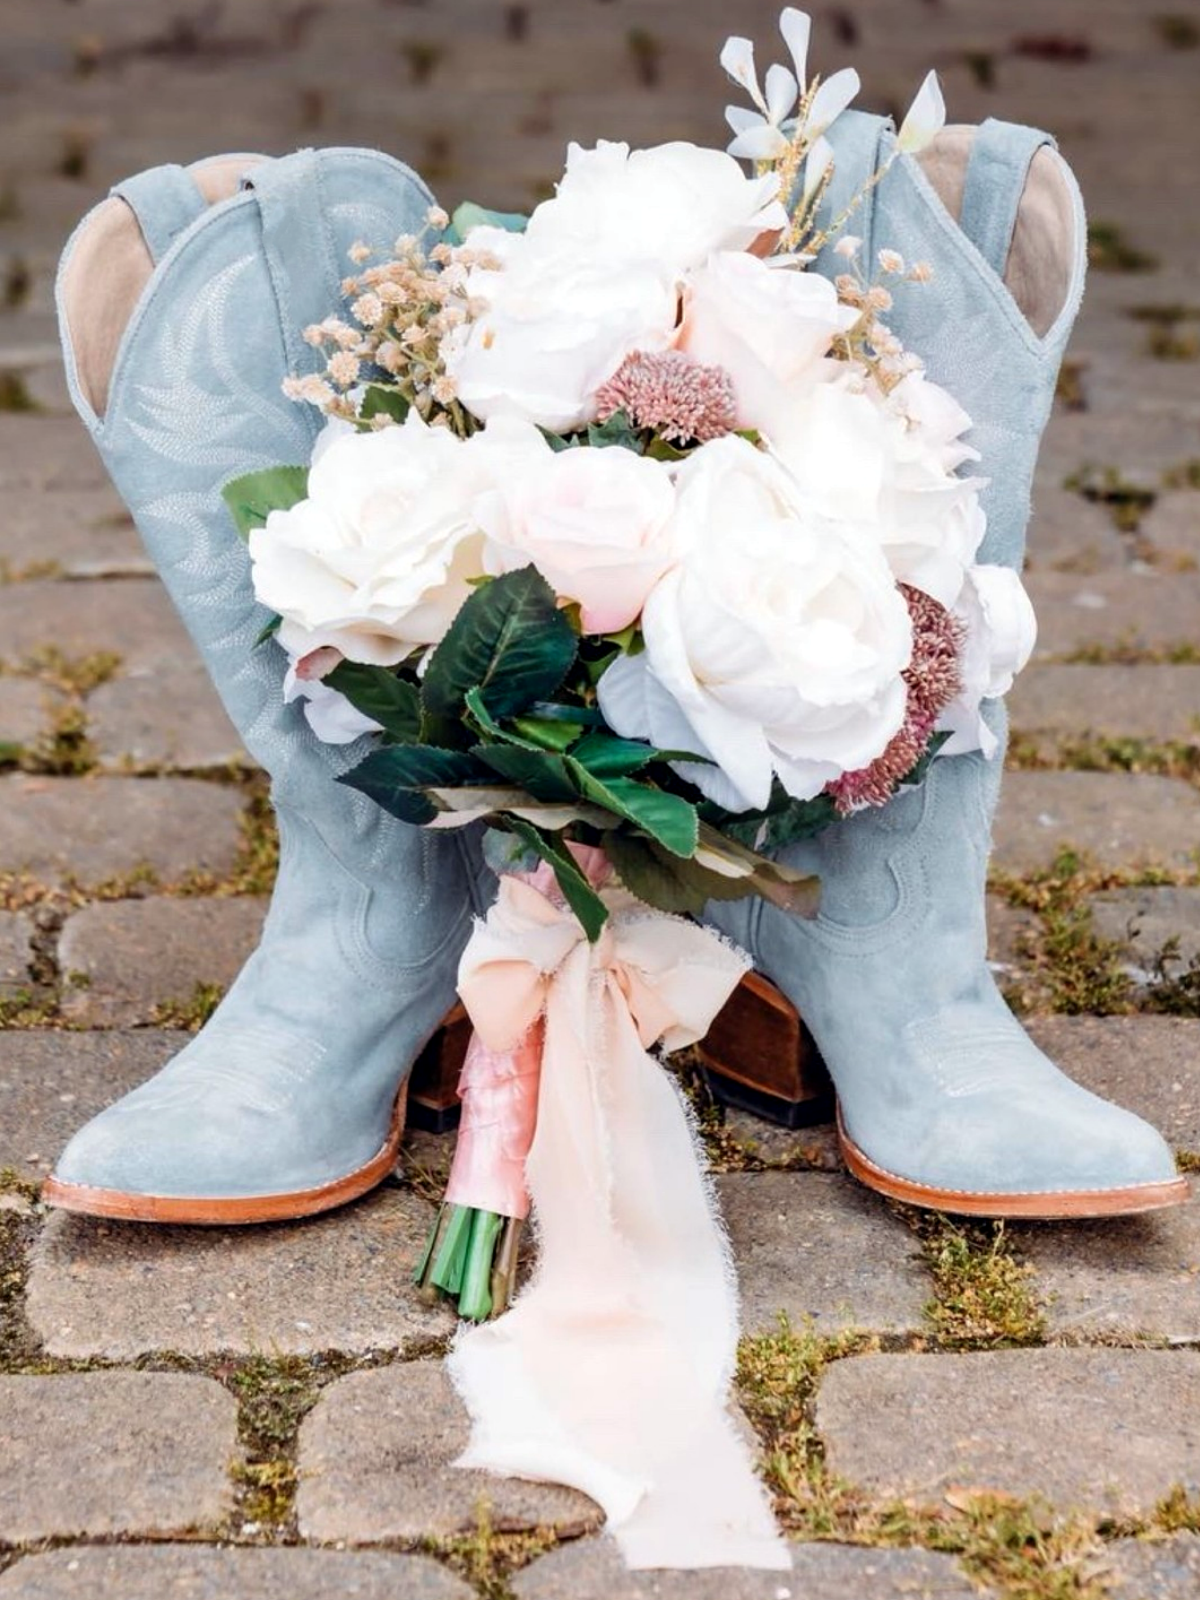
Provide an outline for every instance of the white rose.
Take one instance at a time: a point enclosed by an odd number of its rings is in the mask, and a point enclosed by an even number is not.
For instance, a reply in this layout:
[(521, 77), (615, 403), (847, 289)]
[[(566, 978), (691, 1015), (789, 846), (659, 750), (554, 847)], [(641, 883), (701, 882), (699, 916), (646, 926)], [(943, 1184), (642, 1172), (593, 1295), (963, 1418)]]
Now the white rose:
[(365, 433), (342, 431), (325, 441), (310, 470), (307, 498), (287, 511), (273, 511), (248, 540), (258, 601), (283, 616), (278, 640), (294, 657), (330, 645), (351, 660), (390, 666), (418, 647), (439, 642), (470, 591), (468, 580), (482, 573), (482, 535), (470, 516), (471, 503), (483, 485), (469, 446), (444, 428), (430, 428), (412, 411), (403, 426)]
[[(638, 618), (648, 593), (674, 558), (671, 524), (675, 498), (668, 467), (619, 447), (573, 449), (555, 453), (534, 429), (510, 423), (506, 426), (491, 424), (483, 434), (514, 450), (514, 469), (499, 475), (498, 486), (478, 499), (474, 513), (490, 539), (484, 558), (490, 571), (507, 571), (533, 563), (562, 598), (579, 602), (584, 633), (616, 633)], [(520, 444), (520, 430), (529, 436), (523, 451)]]
[(937, 726), (952, 733), (940, 753), (950, 755), (980, 749), (989, 757), (995, 754), (999, 743), (981, 715), (981, 701), (1007, 694), (1016, 676), (1029, 660), (1036, 641), (1037, 626), (1033, 607), (1018, 574), (1007, 567), (978, 565), (969, 569), (954, 612), (966, 626), (966, 640), (960, 662), (963, 681), (962, 693), (945, 710)]
[(946, 392), (915, 373), (886, 396), (867, 380), (858, 365), (828, 363), (818, 382), (794, 390), (763, 431), (811, 504), (826, 516), (871, 528), (897, 579), (925, 591), (952, 610), (984, 536), (986, 521), (978, 499), (983, 480), (956, 477), (954, 467), (975, 455), (957, 436), (971, 421)]
[(676, 533), (682, 558), (650, 593), (643, 615), (644, 653), (615, 661), (597, 686), (601, 709), (618, 733), (712, 758), (717, 768), (688, 764), (682, 769), (709, 797), (735, 810), (766, 805), (775, 774), (796, 798), (811, 798), (843, 771), (858, 770), (879, 755), (902, 724), (907, 696), (901, 675), (911, 656), (912, 636), (908, 611), (884, 559), (872, 543), (804, 510), (789, 477), (771, 457), (735, 436), (702, 445), (677, 473)]
[(583, 256), (556, 258), (521, 242), (510, 247), (503, 270), (471, 275), (471, 293), (486, 306), (479, 316), (456, 330), (442, 345), (445, 364), (462, 404), (478, 418), (515, 417), (560, 433), (578, 428), (595, 417), (595, 394), (631, 351), (665, 349), (673, 339), (677, 315), (677, 297), (674, 285), (655, 262), (633, 263), (617, 274)]
[(720, 252), (688, 278), (684, 298), (684, 317), (677, 345), (702, 363), (720, 366), (729, 374), (734, 386), (740, 427), (755, 428), (772, 437), (780, 417), (794, 408), (801, 385), (815, 377), (836, 333), (847, 331), (860, 315), (853, 308), (840, 305), (833, 284), (819, 275), (770, 264), (744, 252)]
[(957, 467), (979, 457), (959, 437), (971, 427), (971, 420), (949, 393), (918, 373), (912, 373), (878, 402), (887, 420), (884, 474), (878, 516), (885, 550), (897, 579), (926, 591), (948, 609), (953, 609), (986, 533), (986, 518), (978, 498), (986, 480), (956, 476)]
[(749, 179), (738, 162), (723, 152), (680, 141), (631, 152), (627, 144), (602, 141), (591, 150), (572, 143), (556, 195), (535, 209), (526, 232), (539, 249), (578, 254), (610, 268), (648, 259), (659, 263), (675, 278), (701, 264), (716, 250), (747, 250), (759, 235), (786, 226), (789, 218), (778, 198), (778, 174)]

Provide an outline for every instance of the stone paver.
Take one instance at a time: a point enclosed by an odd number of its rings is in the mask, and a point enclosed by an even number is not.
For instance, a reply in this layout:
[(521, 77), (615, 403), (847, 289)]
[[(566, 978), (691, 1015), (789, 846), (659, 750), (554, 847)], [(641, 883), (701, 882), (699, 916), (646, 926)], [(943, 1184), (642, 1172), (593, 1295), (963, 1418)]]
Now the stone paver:
[(195, 660), (195, 649), (161, 585), (153, 578), (96, 583), (33, 581), (0, 587), (0, 654), (6, 662), (19, 662), (50, 644), (71, 659), (108, 651), (118, 654), (126, 671), (139, 667), (155, 669), (174, 662)]
[(515, 1576), (511, 1585), (519, 1600), (651, 1600), (784, 1600), (909, 1600), (976, 1600), (990, 1592), (974, 1587), (951, 1557), (920, 1550), (867, 1549), (828, 1543), (793, 1545), (791, 1574), (726, 1568), (684, 1572), (626, 1571), (613, 1541), (603, 1539), (574, 1544), (545, 1556)]
[(191, 770), (250, 764), (241, 742), (222, 706), (201, 663), (189, 656), (180, 661), (156, 667), (144, 666), (122, 674), (97, 688), (87, 699), (88, 731), (103, 767), (168, 768)]
[(52, 563), (62, 576), (78, 579), (146, 576), (154, 572), (134, 526), (115, 489), (16, 490), (6, 494), (0, 516), (0, 553), (14, 572), (36, 570), (41, 563)]
[(174, 1228), (108, 1223), (57, 1213), (50, 1217), (35, 1249), (28, 1290), (29, 1318), (51, 1355), (128, 1360), (155, 1349), (202, 1355), (213, 1351), (303, 1353), (333, 1349), (355, 1352), (403, 1346), (410, 1340), (444, 1336), (454, 1327), (449, 1311), (420, 1303), (409, 1281), (435, 1212), (411, 1193), (385, 1189), (347, 1209), (301, 1223), (227, 1230)]
[(1006, 772), (994, 832), (994, 863), (1023, 873), (1050, 865), (1064, 844), (1086, 851), (1102, 866), (1191, 865), (1200, 837), (1200, 793), (1184, 781), (1155, 776), (1075, 771), (1032, 771)]
[(341, 1552), (299, 1548), (217, 1548), (185, 1544), (134, 1547), (67, 1548), (25, 1558), (0, 1578), (0, 1600), (92, 1600), (99, 1595), (125, 1600), (247, 1600), (388, 1600), (471, 1600), (475, 1590), (429, 1558), (373, 1551)]
[(1070, 573), (1033, 571), (1026, 582), (1038, 616), (1038, 641), (1035, 660), (1072, 654), (1091, 647), (1132, 647), (1142, 650), (1169, 650), (1180, 645), (1195, 648), (1195, 619), (1200, 610), (1200, 573), (1167, 574), (1153, 568), (1146, 571), (1103, 572), (1088, 576)]
[(0, 752), (7, 746), (16, 746), (24, 749), (35, 745), (50, 723), (54, 704), (58, 697), (46, 685), (29, 678), (10, 676), (0, 676)]
[(922, 1326), (922, 1309), (930, 1294), (929, 1282), (916, 1259), (914, 1242), (907, 1228), (848, 1178), (822, 1173), (731, 1174), (717, 1180), (720, 1203), (733, 1246), (741, 1290), (743, 1326), (747, 1332), (772, 1330), (782, 1310), (797, 1324), (809, 1317), (821, 1332), (851, 1327), (883, 1332), (914, 1331)]
[(179, 1032), (75, 1032), (23, 1030), (0, 1032), (0, 1168), (10, 1167), (26, 1178), (44, 1179), (71, 1134), (94, 1114), (152, 1074), (188, 1041)]
[(1200, 1534), (1182, 1533), (1159, 1541), (1121, 1540), (1108, 1547), (1106, 1564), (1111, 1600), (1194, 1600), (1200, 1592)]
[(137, 779), (93, 776), (85, 780), (15, 774), (0, 778), (0, 870), (26, 873), (43, 882), (71, 880), (91, 884), (147, 867), (163, 880), (172, 881), (197, 868), (220, 874), (230, 871), (237, 857), (242, 798), (233, 788), (186, 778)]
[(1091, 1336), (1141, 1333), (1178, 1341), (1200, 1339), (1200, 1198), (1188, 1204), (1157, 1213), (1116, 1219), (1037, 1226), (1010, 1225), (1009, 1232), (1023, 1255), (1036, 1268), (1038, 1293), (1046, 1300), (1048, 1324), (1052, 1331), (1071, 1331)]
[(1189, 1018), (1120, 1016), (1109, 1018), (1053, 1016), (1031, 1019), (1028, 1025), (1032, 1037), (1070, 1076), (1090, 1090), (1141, 1115), (1159, 1129), (1175, 1148), (1200, 1152), (1200, 1053), (1197, 1049), (1197, 1023)]
[(1176, 741), (1200, 744), (1200, 665), (1123, 666), (1035, 665), (1019, 676), (1008, 702), (1011, 729), (1049, 756), (1063, 741), (1093, 735), (1141, 739), (1150, 742)]
[(792, 1130), (772, 1124), (753, 1115), (733, 1108), (726, 1108), (724, 1129), (750, 1154), (772, 1165), (783, 1167), (810, 1168), (827, 1172), (843, 1172), (843, 1165), (838, 1149), (835, 1125), (830, 1121)]
[(0, 1377), (0, 1538), (15, 1543), (57, 1536), (170, 1533), (213, 1524), (227, 1514), (232, 1501), (227, 1469), (237, 1452), (235, 1400), (212, 1379), (172, 1373), (100, 1372), (37, 1377)]
[(1200, 1351), (1047, 1348), (960, 1355), (874, 1355), (839, 1361), (827, 1370), (818, 1393), (816, 1418), (831, 1470), (879, 1493), (936, 1502), (948, 1486), (965, 1485), (1025, 1497), (1039, 1494), (1063, 1512), (1135, 1514), (1148, 1512), (1176, 1484), (1200, 1490)]
[(32, 952), (30, 942), (34, 931), (32, 921), (18, 913), (0, 912), (0, 997), (25, 989), (30, 981), (29, 966)]
[(596, 1528), (603, 1519), (599, 1508), (587, 1497), (570, 1489), (455, 1469), (451, 1464), (468, 1444), (469, 1419), (440, 1361), (421, 1361), (349, 1375), (328, 1388), (301, 1428), (298, 1519), (303, 1536), (317, 1541), (358, 1543), (452, 1535), (476, 1524), (482, 1502), (487, 1502), (493, 1526), (505, 1530), (551, 1525), (567, 1536)]
[(98, 455), (81, 424), (74, 417), (52, 418), (40, 416), (0, 414), (0, 489), (7, 493), (12, 490), (110, 491), (109, 480)]
[(179, 900), (154, 898), (94, 903), (71, 916), (63, 928), (58, 947), (59, 966), (66, 980), (62, 1011), (75, 1023), (97, 1028), (124, 1028), (153, 1021), (160, 1002), (190, 999), (198, 983), (228, 987), (258, 942), (267, 902), (259, 897), (199, 898)]
[(1094, 929), (1103, 937), (1119, 944), (1127, 954), (1137, 975), (1144, 979), (1152, 978), (1155, 959), (1170, 941), (1177, 940), (1177, 951), (1167, 964), (1167, 976), (1185, 969), (1200, 956), (1200, 889), (1170, 886), (1150, 886), (1109, 891), (1093, 896), (1090, 901)]

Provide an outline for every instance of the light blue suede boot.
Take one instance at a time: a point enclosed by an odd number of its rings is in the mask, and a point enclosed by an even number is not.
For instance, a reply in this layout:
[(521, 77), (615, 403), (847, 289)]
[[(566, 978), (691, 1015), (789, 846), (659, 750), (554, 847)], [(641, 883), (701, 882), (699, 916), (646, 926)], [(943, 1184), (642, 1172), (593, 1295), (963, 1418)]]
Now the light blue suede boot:
[(205, 1223), (258, 1221), (309, 1214), (349, 1200), (383, 1179), (395, 1159), (403, 1118), (403, 1087), (413, 1059), (455, 999), (456, 968), (473, 910), (460, 846), (395, 821), (335, 780), (364, 750), (319, 743), (297, 706), (282, 702), (285, 656), (274, 642), (254, 647), (267, 616), (253, 599), (248, 558), (219, 493), (230, 479), (277, 462), (307, 462), (320, 417), (280, 394), (284, 375), (311, 369), (319, 358), (301, 340), (302, 327), (336, 310), (350, 245), (360, 238), (385, 251), (399, 233), (422, 231), (431, 197), (411, 172), (385, 155), (330, 149), (273, 160), (228, 157), (189, 169), (157, 168), (123, 185), (83, 221), (66, 250), (59, 278), (60, 317), (72, 395), (247, 748), (269, 773), (282, 836), (279, 876), (261, 944), (207, 1026), (163, 1071), (90, 1122), (68, 1145), (45, 1192), (49, 1201), (73, 1210), (137, 1219)]
[[(1004, 708), (993, 703), (1002, 751), (991, 761), (978, 754), (937, 759), (925, 784), (783, 853), (790, 866), (820, 874), (822, 910), (816, 922), (800, 922), (759, 901), (710, 906), (708, 919), (753, 953), (757, 966), (787, 993), (811, 1029), (837, 1088), (842, 1151), (854, 1175), (887, 1195), (950, 1212), (998, 1216), (1062, 1217), (1136, 1212), (1180, 1202), (1189, 1196), (1166, 1144), (1149, 1125), (1074, 1085), (1036, 1048), (1004, 1005), (986, 965), (985, 884), (991, 827), (1001, 776)], [(1018, 567), (1022, 561), (1033, 469), (1063, 350), (1083, 289), (1086, 232), (1077, 186), (1046, 134), (991, 121), (979, 129), (947, 129), (918, 162), (902, 156), (846, 229), (862, 237), (865, 262), (884, 246), (933, 266), (932, 284), (903, 286), (886, 321), (975, 419), (970, 441), (980, 452), (988, 532), (981, 560)], [(890, 153), (892, 132), (882, 119), (847, 113), (832, 130), (839, 163), (829, 213), (833, 217)]]

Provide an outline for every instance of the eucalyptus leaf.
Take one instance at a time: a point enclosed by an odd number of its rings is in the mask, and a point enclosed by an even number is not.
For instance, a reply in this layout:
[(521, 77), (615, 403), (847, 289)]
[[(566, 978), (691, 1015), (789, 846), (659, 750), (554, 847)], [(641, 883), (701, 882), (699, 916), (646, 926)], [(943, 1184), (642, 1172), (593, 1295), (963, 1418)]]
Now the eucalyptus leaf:
[(749, 875), (738, 880), (779, 908), (806, 919), (814, 918), (818, 913), (820, 901), (820, 880), (815, 876), (799, 872), (744, 846), (704, 822), (699, 827), (699, 842), (705, 853), (725, 859), (735, 865), (749, 869)]
[(399, 677), (391, 669), (342, 660), (322, 681), (345, 696), (356, 709), (379, 724), (393, 741), (407, 745), (417, 744), (422, 736), (419, 692), (414, 684)]
[(442, 235), (443, 241), (452, 245), (461, 243), (473, 229), (479, 226), (492, 226), (511, 232), (519, 233), (524, 231), (528, 223), (528, 217), (520, 213), (504, 213), (488, 209), (474, 202), (467, 201), (460, 204), (453, 212), (449, 226)]
[(248, 539), (250, 533), (265, 524), (270, 511), (289, 509), (307, 496), (308, 467), (283, 465), (272, 467), (244, 475), (231, 481), (222, 488), (222, 497), (231, 513), (238, 532), (243, 539)]
[(501, 576), (469, 595), (429, 662), (422, 685), (423, 711), (431, 718), (453, 719), (462, 715), (467, 692), (475, 687), (493, 718), (526, 712), (534, 701), (552, 696), (568, 674), (577, 654), (577, 638), (557, 606), (554, 592), (532, 565)]

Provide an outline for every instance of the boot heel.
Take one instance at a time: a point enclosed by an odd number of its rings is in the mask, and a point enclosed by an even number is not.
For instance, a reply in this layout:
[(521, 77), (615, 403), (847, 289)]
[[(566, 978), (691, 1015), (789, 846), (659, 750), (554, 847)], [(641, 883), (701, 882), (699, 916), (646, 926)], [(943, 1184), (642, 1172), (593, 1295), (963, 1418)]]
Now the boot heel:
[(707, 1084), (717, 1101), (791, 1130), (831, 1120), (834, 1112), (834, 1089), (813, 1040), (794, 1007), (776, 987), (758, 973), (746, 975), (697, 1048)]
[(461, 1109), (458, 1093), (459, 1079), (471, 1033), (471, 1024), (463, 1006), (457, 1003), (446, 1016), (438, 1030), (425, 1046), (415, 1062), (409, 1083), (408, 1125), (423, 1131), (438, 1133), (453, 1131), (459, 1125)]

